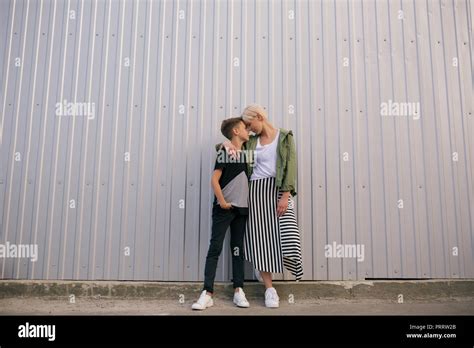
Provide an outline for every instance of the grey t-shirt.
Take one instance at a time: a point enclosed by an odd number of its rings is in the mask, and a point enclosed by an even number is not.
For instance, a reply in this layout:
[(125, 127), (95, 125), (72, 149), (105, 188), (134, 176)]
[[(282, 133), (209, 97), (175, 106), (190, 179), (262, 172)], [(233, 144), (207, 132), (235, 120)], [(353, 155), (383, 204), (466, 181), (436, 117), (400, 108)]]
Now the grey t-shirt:
[[(233, 158), (223, 149), (218, 151), (215, 164), (214, 169), (222, 169), (222, 174), (219, 181), (220, 186), (226, 202), (231, 203), (234, 207), (239, 209), (242, 213), (248, 213), (248, 192), (249, 194), (246, 157), (244, 152), (240, 152), (238, 158)], [(218, 204), (216, 196), (214, 199), (214, 205)]]

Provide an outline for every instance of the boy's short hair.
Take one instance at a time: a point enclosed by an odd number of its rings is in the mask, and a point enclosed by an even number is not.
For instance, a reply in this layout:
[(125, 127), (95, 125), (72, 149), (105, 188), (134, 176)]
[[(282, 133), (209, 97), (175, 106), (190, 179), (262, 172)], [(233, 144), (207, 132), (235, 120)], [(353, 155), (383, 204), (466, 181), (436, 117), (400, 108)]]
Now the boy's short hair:
[(234, 118), (229, 118), (222, 121), (221, 127), (221, 131), (224, 136), (228, 139), (231, 140), (233, 135), (232, 130), (236, 127), (237, 127), (239, 123), (243, 121), (241, 117), (232, 117)]

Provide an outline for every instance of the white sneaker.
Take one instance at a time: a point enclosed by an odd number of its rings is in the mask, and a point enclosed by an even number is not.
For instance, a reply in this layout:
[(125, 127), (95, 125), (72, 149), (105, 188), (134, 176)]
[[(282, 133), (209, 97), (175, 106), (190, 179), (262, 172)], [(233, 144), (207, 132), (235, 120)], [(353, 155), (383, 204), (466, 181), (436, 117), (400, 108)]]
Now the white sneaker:
[(197, 302), (196, 302), (192, 305), (192, 309), (195, 310), (203, 310), (209, 307), (213, 306), (213, 300), (211, 296), (207, 294), (207, 290), (203, 290)]
[(245, 294), (242, 288), (238, 288), (238, 292), (234, 292), (233, 303), (238, 307), (246, 308), (250, 307), (250, 305), (245, 296)]
[(266, 289), (265, 294), (265, 306), (269, 308), (278, 308), (279, 306), (279, 298), (275, 289), (276, 288), (271, 287), (271, 288)]
[(259, 271), (255, 269), (254, 272), (254, 274), (257, 279), (260, 283), (263, 283), (263, 279), (261, 275), (260, 271)]

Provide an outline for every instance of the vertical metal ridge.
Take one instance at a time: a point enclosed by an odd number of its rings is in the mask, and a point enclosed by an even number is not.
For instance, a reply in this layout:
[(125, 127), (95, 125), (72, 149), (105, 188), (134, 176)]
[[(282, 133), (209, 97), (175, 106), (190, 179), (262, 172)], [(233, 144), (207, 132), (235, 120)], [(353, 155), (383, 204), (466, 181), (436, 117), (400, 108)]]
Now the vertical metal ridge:
[[(105, 60), (104, 77), (102, 88), (102, 102), (100, 103), (101, 111), (99, 115), (101, 120), (100, 127), (100, 132), (98, 164), (97, 182), (94, 186), (96, 191), (95, 200), (95, 214), (93, 219), (94, 223), (93, 231), (91, 228), (91, 234), (93, 235), (92, 256), (92, 269), (91, 276), (95, 280), (96, 259), (97, 225), (98, 221), (99, 201), (99, 197), (101, 184), (102, 152), (102, 147), (103, 133), (105, 113), (105, 102), (106, 96), (108, 68), (108, 60), (110, 32), (110, 25), (112, 2), (108, 3), (107, 27), (106, 34), (103, 36), (106, 36)], [(105, 7), (107, 9), (107, 2)]]
[[(108, 224), (110, 231), (109, 235), (111, 236), (113, 228), (114, 205), (115, 189), (115, 182), (116, 174), (115, 176), (117, 157), (118, 127), (118, 112), (120, 109), (121, 76), (122, 71), (123, 55), (123, 41), (124, 33), (125, 11), (125, 1), (122, 1), (122, 16), (121, 25), (117, 28), (121, 28), (120, 37), (120, 45), (118, 69), (118, 78), (117, 97), (116, 101), (115, 110), (117, 110), (117, 115), (115, 118), (115, 130), (113, 152), (112, 161), (113, 159), (112, 170), (112, 174), (111, 176), (112, 182), (110, 186), (111, 188), (111, 210), (110, 219)], [(109, 238), (107, 257), (107, 271), (106, 276), (109, 280), (111, 276), (111, 271), (112, 243), (111, 238)], [(118, 232), (119, 240), (119, 249), (121, 246), (121, 231)], [(120, 9), (119, 12), (120, 15)]]
[[(81, 248), (82, 240), (83, 224), (84, 220), (83, 215), (85, 203), (84, 194), (86, 178), (86, 170), (88, 162), (87, 163), (89, 132), (89, 122), (86, 122), (86, 133), (85, 137), (86, 139), (84, 147), (84, 161), (82, 179), (82, 188), (80, 196), (81, 200), (81, 208), (79, 222), (79, 238), (76, 244), (77, 248), (77, 258), (76, 279), (81, 279), (80, 275), (81, 263)], [(97, 2), (95, 2), (94, 11), (94, 21), (92, 33), (93, 33), (92, 38), (92, 48), (90, 56), (92, 67), (91, 65), (87, 100), (91, 100), (92, 86), (93, 77), (94, 69), (93, 69), (95, 50), (95, 36), (97, 20)]]
[[(25, 208), (27, 187), (29, 162), (30, 162), (31, 142), (33, 123), (32, 117), (33, 113), (34, 102), (36, 93), (35, 89), (36, 85), (38, 59), (40, 35), (41, 31), (41, 23), (43, 7), (43, 0), (41, 0), (40, 5), (40, 14), (38, 23), (38, 27), (36, 41), (36, 48), (33, 78), (32, 93), (30, 108), (30, 122), (28, 138), (28, 147), (25, 154), (26, 160), (26, 164), (23, 194), (23, 198), (21, 199), (22, 205), (21, 213), (19, 215), (20, 222), (19, 235), (19, 244), (22, 244), (23, 230), (23, 226), (25, 218)], [(18, 258), (16, 267), (17, 271), (16, 279), (19, 279), (20, 273), (20, 258)]]
[[(15, 21), (16, 5), (16, 1), (18, 0), (13, 0), (12, 18), (10, 34), (8, 53), (8, 57), (6, 69), (5, 87), (3, 92), (4, 94), (3, 104), (2, 111), (2, 116), (0, 134), (0, 146), (3, 146), (3, 135), (5, 116), (5, 111), (7, 95), (8, 90), (9, 72), (10, 67), (11, 49), (12, 44), (13, 40), (13, 30)], [(2, 278), (3, 276), (3, 270), (2, 272)]]
[[(50, 85), (51, 79), (52, 54), (54, 45), (54, 40), (56, 16), (56, 10), (57, 0), (55, 0), (54, 4), (53, 19), (52, 35), (50, 49), (48, 69), (48, 79), (46, 93), (46, 100), (44, 104), (45, 116), (45, 123), (43, 129), (43, 136), (42, 138), (40, 168), (39, 172), (38, 199), (36, 205), (35, 231), (34, 244), (37, 244), (38, 228), (39, 212), (41, 195), (43, 172), (43, 165), (46, 137), (48, 114), (47, 112), (48, 106)], [(31, 278), (35, 280), (35, 267), (37, 263), (35, 262), (32, 267), (32, 271)]]
[[(23, 79), (24, 63), (24, 57), (26, 46), (26, 42), (28, 30), (28, 20), (30, 0), (27, 0), (25, 26), (22, 38), (23, 47), (21, 51), (21, 58), (20, 62), (21, 66), (20, 72), (18, 92), (18, 104), (16, 107), (15, 125), (13, 145), (13, 155), (17, 149), (17, 143), (18, 129), (20, 104)], [(10, 217), (10, 209), (12, 202), (12, 196), (13, 180), (15, 169), (15, 161), (13, 156), (11, 156), (11, 171), (10, 180), (8, 180), (9, 185), (8, 198), (6, 217), (5, 230), (5, 241), (8, 242), (9, 223)], [(2, 265), (2, 278), (4, 277), (5, 267), (7, 262), (6, 258)], [(13, 261), (12, 263), (12, 269), (13, 267)], [(6, 100), (6, 94), (5, 97)]]

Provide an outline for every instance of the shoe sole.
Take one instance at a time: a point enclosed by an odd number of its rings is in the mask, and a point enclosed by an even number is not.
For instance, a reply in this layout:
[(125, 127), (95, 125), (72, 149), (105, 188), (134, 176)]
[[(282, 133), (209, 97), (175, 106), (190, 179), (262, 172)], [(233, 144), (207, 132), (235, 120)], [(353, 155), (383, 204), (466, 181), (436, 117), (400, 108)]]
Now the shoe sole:
[(265, 304), (265, 307), (268, 308), (279, 308), (279, 304), (277, 305), (270, 305), (270, 306)]
[(211, 303), (204, 308), (193, 308), (192, 306), (192, 310), (196, 310), (201, 311), (213, 306), (213, 302)]
[(234, 302), (234, 305), (240, 308), (248, 308), (251, 306), (249, 305), (245, 306), (239, 305), (238, 304)]

